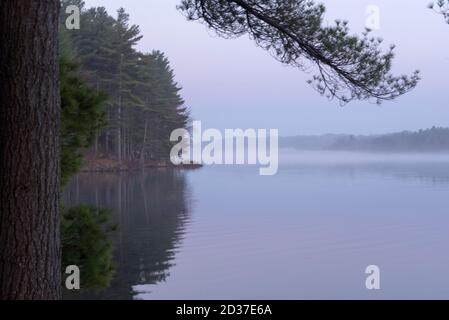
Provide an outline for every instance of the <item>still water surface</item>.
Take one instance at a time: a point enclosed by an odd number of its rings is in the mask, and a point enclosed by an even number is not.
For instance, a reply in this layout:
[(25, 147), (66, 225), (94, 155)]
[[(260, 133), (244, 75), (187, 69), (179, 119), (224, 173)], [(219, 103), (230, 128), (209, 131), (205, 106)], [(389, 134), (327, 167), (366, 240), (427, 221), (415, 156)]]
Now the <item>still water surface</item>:
[[(129, 299), (365, 299), (449, 298), (449, 159), (445, 156), (381, 156), (338, 154), (302, 154), (289, 152), (282, 155), (279, 173), (272, 177), (258, 176), (258, 167), (207, 167), (193, 171), (163, 170), (148, 170), (131, 174), (80, 174), (69, 186), (64, 197), (67, 204), (88, 203), (113, 209), (114, 219), (121, 226), (115, 237), (115, 260), (117, 272), (111, 287), (100, 293), (78, 293), (76, 298)], [(365, 287), (365, 267), (375, 264), (381, 268), (381, 291), (368, 291)]]

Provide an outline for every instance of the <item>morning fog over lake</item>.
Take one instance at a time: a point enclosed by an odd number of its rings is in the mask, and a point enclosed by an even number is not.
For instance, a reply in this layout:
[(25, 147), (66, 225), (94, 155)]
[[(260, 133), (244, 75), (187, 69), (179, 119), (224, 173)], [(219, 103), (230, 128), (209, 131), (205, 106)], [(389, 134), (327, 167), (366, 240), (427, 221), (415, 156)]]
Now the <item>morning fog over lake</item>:
[[(146, 170), (129, 174), (79, 174), (65, 192), (65, 203), (72, 205), (83, 203), (112, 208), (114, 219), (121, 226), (114, 238), (114, 262), (118, 270), (110, 288), (100, 293), (70, 293), (69, 298), (130, 299), (366, 299), (449, 298), (449, 257), (447, 250), (449, 243), (449, 218), (447, 214), (449, 187), (449, 154), (378, 154), (281, 150), (279, 173), (274, 176), (260, 176), (256, 166), (212, 166), (190, 171), (163, 169)], [(381, 291), (368, 291), (365, 286), (365, 267), (376, 264), (381, 270)]]
[[(125, 304), (164, 318), (214, 318), (263, 316), (267, 319), (288, 319), (287, 314), (306, 313), (301, 300), (449, 300), (449, 0), (25, 0), (0, 0), (0, 300), (64, 300), (70, 315), (87, 310), (70, 301), (91, 300), (114, 300), (97, 310), (114, 312)], [(336, 308), (313, 308), (314, 314), (326, 309), (336, 314)]]

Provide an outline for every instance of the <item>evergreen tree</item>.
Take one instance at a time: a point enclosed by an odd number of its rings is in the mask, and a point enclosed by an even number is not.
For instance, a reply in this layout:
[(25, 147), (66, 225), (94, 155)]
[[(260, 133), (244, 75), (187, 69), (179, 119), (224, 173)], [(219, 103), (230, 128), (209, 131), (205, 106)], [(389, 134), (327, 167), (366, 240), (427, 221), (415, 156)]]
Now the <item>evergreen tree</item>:
[(433, 9), (438, 13), (442, 15), (447, 23), (449, 24), (449, 0), (438, 0), (434, 2), (430, 4), (429, 3), (429, 8), (432, 9)]
[(78, 73), (78, 68), (76, 64), (70, 61), (63, 55), (60, 59), (61, 106), (61, 163), (62, 185), (66, 184), (72, 176), (78, 172), (82, 163), (82, 151), (91, 146), (97, 131), (105, 124), (103, 108), (103, 104), (107, 98), (103, 93), (98, 93), (84, 82)]
[(111, 237), (117, 226), (111, 223), (111, 214), (109, 210), (95, 208), (91, 206), (83, 205), (73, 208), (64, 209), (61, 224), (61, 238), (63, 246), (62, 257), (63, 266), (75, 265), (79, 267), (82, 275), (82, 290), (105, 289), (110, 285), (115, 270), (113, 264), (113, 251)]
[(136, 84), (135, 74), (137, 65), (138, 54), (134, 47), (142, 37), (140, 33), (139, 27), (135, 25), (129, 26), (129, 16), (122, 8), (118, 10), (118, 16), (115, 23), (114, 42), (117, 55), (117, 63), (118, 67), (115, 84), (117, 85), (116, 95), (114, 97), (116, 108), (117, 144), (117, 158), (119, 161), (128, 158), (127, 139), (128, 132), (127, 127), (129, 108), (142, 105), (142, 101), (138, 96), (134, 95), (133, 89)]
[(330, 98), (338, 98), (343, 104), (353, 100), (373, 100), (378, 103), (387, 100), (392, 100), (414, 88), (419, 80), (419, 71), (409, 76), (394, 76), (390, 73), (393, 59), (393, 46), (383, 54), (381, 48), (382, 39), (371, 37), (368, 29), (361, 37), (350, 35), (347, 21), (337, 20), (333, 26), (325, 26), (323, 22), (325, 10), (324, 5), (318, 5), (309, 0), (183, 0), (179, 8), (191, 20), (201, 21), (218, 34), (227, 38), (237, 37), (247, 34), (261, 47), (267, 50), (276, 58), (283, 63), (303, 69), (308, 67), (308, 62), (315, 66), (318, 71), (316, 76), (308, 82), (314, 85), (318, 92)]
[[(96, 139), (95, 148), (95, 154), (119, 160), (135, 161), (139, 160), (143, 163), (147, 160), (167, 160), (171, 149), (170, 134), (172, 130), (188, 126), (188, 111), (179, 93), (180, 88), (174, 79), (174, 74), (169, 65), (168, 59), (160, 52), (156, 51), (150, 54), (143, 54), (134, 49), (141, 38), (138, 26), (129, 24), (129, 16), (123, 9), (119, 9), (116, 18), (110, 17), (103, 7), (86, 10), (80, 3), (82, 10), (81, 21), (83, 28), (70, 33), (72, 45), (77, 58), (80, 62), (83, 75), (99, 90), (107, 91), (109, 98), (106, 110), (108, 126)], [(65, 2), (73, 4), (73, 0)]]
[[(61, 4), (59, 0), (37, 1), (1, 0), (0, 5), (0, 69), (0, 103), (3, 109), (0, 115), (0, 167), (2, 178), (0, 183), (0, 299), (57, 299), (61, 297), (60, 282), (59, 192), (60, 188), (59, 163), (60, 91), (58, 77), (58, 20)], [(309, 0), (183, 0), (180, 8), (192, 19), (201, 20), (224, 36), (237, 36), (248, 32), (258, 44), (271, 52), (282, 62), (300, 67), (304, 67), (304, 59), (318, 66), (319, 75), (315, 78), (319, 92), (348, 102), (353, 99), (374, 99), (378, 101), (392, 99), (412, 89), (419, 79), (418, 75), (394, 77), (390, 72), (393, 56), (392, 51), (382, 54), (377, 40), (368, 38), (367, 34), (362, 38), (349, 36), (346, 23), (339, 22), (333, 27), (322, 27), (323, 6), (318, 6)], [(80, 51), (81, 56), (89, 55), (92, 63), (99, 47), (104, 54), (102, 60), (109, 69), (100, 70), (111, 77), (101, 77), (104, 84), (110, 88), (117, 86), (117, 69), (123, 70), (124, 64), (109, 63), (117, 57), (117, 51), (109, 46), (116, 42), (108, 40), (116, 34), (108, 32), (101, 35), (107, 38), (96, 37), (78, 38), (79, 50), (85, 45), (94, 50)], [(98, 13), (107, 22), (101, 27), (110, 28), (114, 20), (95, 8), (90, 14), (84, 15), (80, 34), (87, 26), (96, 27), (94, 21), (87, 20)], [(120, 97), (129, 88), (122, 83), (123, 87), (117, 91)], [(91, 45), (88, 40), (97, 40), (102, 46)], [(92, 28), (87, 28), (90, 33), (101, 32)], [(97, 67), (90, 67), (89, 71), (98, 71)]]
[(144, 128), (144, 144), (141, 156), (152, 160), (167, 159), (169, 155), (171, 147), (171, 143), (169, 139), (171, 133), (174, 129), (187, 127), (189, 122), (189, 116), (188, 109), (184, 106), (184, 102), (179, 93), (181, 89), (176, 82), (168, 60), (163, 53), (156, 51), (151, 54), (143, 55), (142, 73), (146, 74), (146, 78), (141, 83), (145, 85), (139, 88), (147, 91), (141, 92), (144, 98), (145, 104), (141, 111), (144, 115), (144, 124), (141, 124)]

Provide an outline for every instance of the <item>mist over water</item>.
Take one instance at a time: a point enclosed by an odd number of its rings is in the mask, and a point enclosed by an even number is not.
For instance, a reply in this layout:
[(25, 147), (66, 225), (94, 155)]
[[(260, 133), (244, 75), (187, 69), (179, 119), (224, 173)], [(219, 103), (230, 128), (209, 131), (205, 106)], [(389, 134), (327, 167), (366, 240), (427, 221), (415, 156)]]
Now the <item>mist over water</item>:
[[(97, 298), (154, 299), (329, 299), (449, 298), (449, 257), (447, 250), (449, 243), (449, 218), (447, 214), (449, 187), (449, 155), (373, 154), (281, 151), (280, 168), (276, 176), (259, 176), (255, 166), (212, 166), (193, 171), (153, 170), (125, 175), (106, 175), (101, 179), (90, 174), (78, 176), (65, 195), (67, 203), (88, 202), (112, 208), (116, 219), (123, 225), (116, 239), (116, 253), (117, 275), (110, 290), (95, 294)], [(381, 268), (381, 291), (368, 291), (365, 287), (365, 268), (373, 263)], [(78, 297), (93, 297), (83, 292)]]
[(362, 152), (336, 151), (300, 151), (292, 149), (281, 149), (279, 159), (281, 164), (286, 165), (323, 165), (327, 164), (332, 165), (353, 165), (376, 164), (449, 164), (449, 152), (445, 153), (420, 153), (416, 152), (402, 153), (398, 153)]

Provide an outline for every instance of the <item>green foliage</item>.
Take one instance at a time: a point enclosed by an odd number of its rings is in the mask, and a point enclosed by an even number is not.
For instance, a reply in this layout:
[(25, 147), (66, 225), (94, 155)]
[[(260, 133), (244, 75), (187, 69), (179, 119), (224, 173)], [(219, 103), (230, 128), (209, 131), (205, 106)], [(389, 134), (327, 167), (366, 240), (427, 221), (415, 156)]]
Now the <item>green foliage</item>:
[[(138, 52), (135, 48), (142, 37), (138, 26), (129, 24), (129, 15), (122, 9), (118, 9), (116, 17), (111, 17), (103, 7), (86, 9), (81, 4), (81, 29), (70, 31), (70, 42), (77, 60), (80, 61), (82, 74), (94, 86), (107, 93), (110, 98), (106, 106), (106, 110), (108, 126), (100, 133), (98, 140), (98, 145), (95, 151), (97, 157), (114, 157), (120, 160), (159, 160), (169, 158), (171, 144), (169, 140), (170, 134), (174, 129), (187, 127), (189, 120), (189, 114), (179, 93), (180, 88), (174, 79), (173, 71), (170, 67), (168, 59), (161, 52), (145, 53)], [(80, 1), (70, 0), (65, 0), (64, 5), (72, 4)]]
[(62, 185), (65, 186), (71, 177), (79, 171), (83, 157), (82, 152), (90, 147), (98, 131), (105, 126), (105, 120), (104, 105), (106, 101), (106, 95), (92, 88), (90, 84), (82, 77), (78, 64), (76, 63), (71, 41), (68, 32), (62, 26), (59, 33), (60, 47), (60, 81), (61, 103), (61, 129), (60, 133), (61, 153), (61, 175)]
[[(61, 129), (60, 133), (61, 153), (61, 178), (63, 187), (67, 184), (71, 177), (79, 171), (83, 158), (83, 154), (91, 145), (97, 133), (105, 124), (104, 105), (106, 101), (106, 95), (93, 87), (83, 77), (75, 60), (75, 55), (70, 37), (67, 31), (61, 26), (60, 31), (60, 69), (61, 103)], [(82, 287), (88, 289), (100, 289), (108, 287), (112, 278), (114, 271), (112, 264), (112, 244), (111, 235), (115, 227), (110, 222), (110, 211), (86, 206), (62, 210), (61, 237), (63, 249), (63, 266), (74, 265), (80, 266)], [(74, 4), (82, 5), (82, 1), (74, 1)]]
[(73, 175), (78, 172), (82, 163), (82, 150), (91, 146), (96, 133), (105, 123), (103, 105), (106, 99), (105, 95), (94, 90), (80, 77), (78, 70), (78, 66), (64, 57), (60, 57), (61, 104), (61, 162), (62, 184), (65, 185)]
[[(83, 157), (83, 151), (90, 146), (96, 133), (104, 124), (104, 118), (103, 105), (106, 98), (104, 94), (98, 93), (89, 86), (80, 76), (77, 64), (73, 63), (65, 56), (60, 56), (61, 102), (61, 175), (62, 185), (65, 186), (69, 179), (79, 171)], [(112, 226), (109, 222), (110, 216), (110, 211), (84, 206), (62, 211), (61, 233), (63, 249), (63, 265), (77, 265), (81, 271), (83, 288), (104, 288), (108, 286), (112, 278), (113, 273), (112, 260), (112, 247), (110, 235), (113, 230)]]
[[(61, 178), (63, 187), (78, 171), (82, 163), (83, 156), (82, 152), (90, 146), (98, 129), (104, 125), (104, 118), (103, 105), (106, 98), (104, 94), (98, 93), (89, 86), (80, 76), (77, 65), (69, 60), (66, 55), (61, 55), (60, 60), (61, 106)], [(78, 265), (82, 273), (82, 288), (104, 288), (108, 286), (113, 275), (112, 258), (112, 248), (110, 236), (113, 229), (109, 222), (110, 216), (109, 211), (83, 206), (62, 211), (62, 218), (61, 233), (63, 248), (63, 265)]]
[(109, 211), (88, 206), (80, 206), (75, 208), (65, 209), (62, 216), (61, 231), (63, 247), (62, 261), (64, 266), (75, 265), (80, 268), (81, 276), (81, 284), (82, 288), (95, 289), (100, 289), (108, 287), (112, 279), (114, 272), (114, 268), (112, 264), (112, 252), (111, 235), (118, 228), (109, 221), (111, 216)]
[(137, 75), (138, 83), (134, 89), (137, 95), (142, 96), (143, 103), (138, 109), (134, 109), (132, 113), (129, 113), (129, 125), (134, 128), (133, 133), (135, 134), (132, 138), (134, 143), (141, 151), (146, 158), (151, 159), (167, 159), (172, 146), (169, 140), (170, 135), (173, 130), (179, 128), (186, 128), (189, 122), (188, 109), (184, 106), (184, 102), (179, 93), (181, 89), (174, 80), (174, 73), (170, 66), (169, 61), (161, 51), (155, 51), (150, 54), (142, 54), (139, 60), (139, 66)]
[(189, 19), (203, 22), (221, 36), (229, 38), (248, 34), (261, 47), (267, 50), (277, 59), (283, 63), (302, 69), (308, 69), (309, 64), (314, 65), (318, 71), (316, 76), (308, 82), (314, 85), (318, 92), (330, 98), (338, 98), (343, 104), (355, 99), (362, 100), (371, 99), (378, 103), (387, 100), (391, 100), (407, 92), (415, 87), (419, 79), (418, 70), (410, 76), (395, 76), (390, 73), (394, 55), (392, 46), (384, 54), (381, 49), (382, 39), (372, 37), (368, 29), (361, 37), (350, 35), (347, 21), (336, 21), (333, 26), (323, 24), (325, 9), (324, 5), (318, 5), (309, 0), (183, 0), (179, 8)]
[[(129, 17), (123, 9), (118, 10), (116, 19), (109, 15), (104, 8), (85, 9), (83, 0), (63, 0), (63, 7), (72, 4), (77, 5), (81, 10), (81, 29), (68, 31), (61, 25), (60, 32), (60, 68), (62, 109), (61, 150), (62, 184), (66, 185), (70, 178), (79, 171), (85, 152), (96, 138), (97, 143), (95, 151), (109, 156), (120, 152), (128, 160), (148, 158), (159, 159), (168, 157), (170, 148), (169, 137), (172, 130), (187, 126), (188, 120), (188, 112), (179, 93), (180, 89), (174, 79), (174, 74), (166, 57), (161, 53), (142, 54), (134, 49), (142, 37), (137, 26), (129, 24)], [(113, 276), (111, 235), (115, 228), (110, 222), (110, 215), (109, 211), (86, 206), (81, 206), (62, 211), (63, 265), (79, 265), (81, 272), (82, 289), (107, 288)]]

